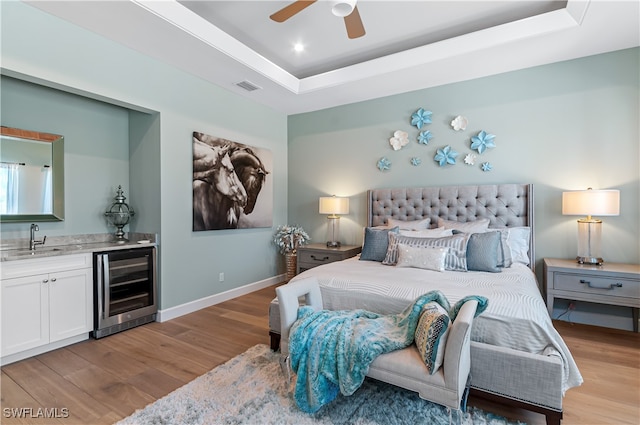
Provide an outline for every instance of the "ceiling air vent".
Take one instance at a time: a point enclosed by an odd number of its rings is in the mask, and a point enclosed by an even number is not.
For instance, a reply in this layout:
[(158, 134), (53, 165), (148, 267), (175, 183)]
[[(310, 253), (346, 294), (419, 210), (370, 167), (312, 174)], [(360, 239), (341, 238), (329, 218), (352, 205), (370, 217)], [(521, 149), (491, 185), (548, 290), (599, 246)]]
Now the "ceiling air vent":
[(240, 87), (250, 92), (256, 90), (261, 89), (261, 87), (249, 81), (245, 80), (240, 82), (236, 83), (235, 82), (236, 86)]

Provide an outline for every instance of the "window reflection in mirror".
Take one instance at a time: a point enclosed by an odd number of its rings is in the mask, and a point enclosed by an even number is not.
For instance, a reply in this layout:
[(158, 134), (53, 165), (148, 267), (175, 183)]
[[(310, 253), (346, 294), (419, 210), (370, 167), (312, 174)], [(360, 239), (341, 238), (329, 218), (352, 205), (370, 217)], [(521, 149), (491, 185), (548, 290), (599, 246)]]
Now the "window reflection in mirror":
[(33, 220), (46, 221), (62, 220), (64, 218), (63, 137), (59, 135), (2, 127), (0, 139), (0, 218), (3, 222), (10, 221), (29, 221)]

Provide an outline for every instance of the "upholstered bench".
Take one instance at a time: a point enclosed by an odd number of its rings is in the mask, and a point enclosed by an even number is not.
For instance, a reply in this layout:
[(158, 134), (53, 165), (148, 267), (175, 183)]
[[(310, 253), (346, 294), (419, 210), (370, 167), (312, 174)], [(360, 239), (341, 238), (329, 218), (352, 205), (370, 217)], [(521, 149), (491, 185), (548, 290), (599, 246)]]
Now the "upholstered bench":
[[(471, 326), (478, 304), (476, 300), (464, 302), (450, 328), (445, 345), (443, 366), (431, 375), (415, 344), (411, 344), (409, 347), (378, 356), (369, 367), (368, 377), (389, 383), (416, 392), (422, 398), (459, 411), (466, 391), (471, 362), (470, 349), (470, 340)], [(288, 346), (289, 329), (296, 320), (301, 297), (304, 297), (304, 304), (312, 306), (316, 311), (323, 309), (322, 298), (316, 278), (312, 277), (293, 282), (276, 288), (280, 318), (280, 326), (281, 334), (280, 345), (282, 356), (286, 359), (289, 353)], [(284, 365), (289, 363), (285, 359)]]

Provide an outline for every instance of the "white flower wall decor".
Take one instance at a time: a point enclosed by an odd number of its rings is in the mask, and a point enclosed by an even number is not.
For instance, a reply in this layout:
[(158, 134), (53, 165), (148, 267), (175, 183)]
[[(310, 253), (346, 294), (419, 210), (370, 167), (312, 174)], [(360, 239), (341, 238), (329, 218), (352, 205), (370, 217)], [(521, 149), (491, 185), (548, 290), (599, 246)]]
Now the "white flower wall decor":
[(464, 159), (464, 163), (468, 165), (473, 165), (475, 164), (476, 156), (475, 154), (470, 153), (466, 155)]
[(456, 131), (465, 130), (468, 124), (468, 122), (467, 118), (459, 115), (459, 116), (455, 117), (451, 122), (451, 127)]
[(388, 140), (393, 149), (397, 151), (401, 149), (409, 143), (408, 133), (404, 131), (398, 130), (394, 132), (394, 135)]

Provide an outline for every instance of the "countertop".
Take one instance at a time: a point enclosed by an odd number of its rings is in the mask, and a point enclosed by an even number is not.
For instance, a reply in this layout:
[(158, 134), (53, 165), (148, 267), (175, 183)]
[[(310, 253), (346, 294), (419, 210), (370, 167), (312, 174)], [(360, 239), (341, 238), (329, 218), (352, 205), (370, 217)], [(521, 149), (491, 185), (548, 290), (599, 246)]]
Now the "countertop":
[(56, 237), (47, 238), (44, 245), (38, 245), (34, 251), (29, 250), (29, 240), (25, 239), (3, 240), (0, 249), (0, 262), (22, 260), (56, 256), (98, 252), (156, 246), (157, 244), (157, 238), (155, 234), (137, 233), (126, 234), (127, 241), (117, 241), (114, 235), (110, 234), (98, 234), (80, 235)]

